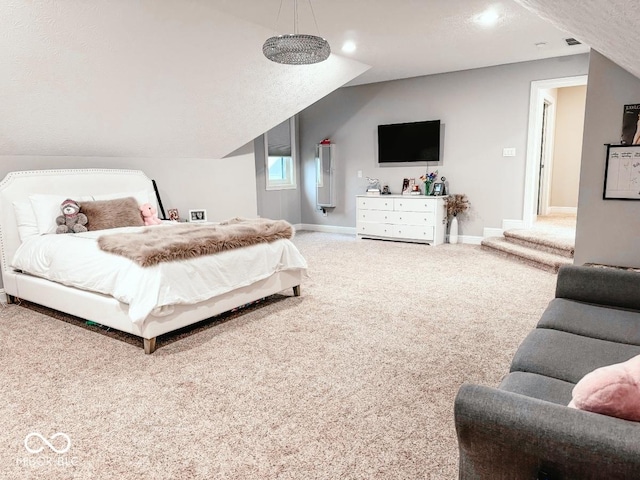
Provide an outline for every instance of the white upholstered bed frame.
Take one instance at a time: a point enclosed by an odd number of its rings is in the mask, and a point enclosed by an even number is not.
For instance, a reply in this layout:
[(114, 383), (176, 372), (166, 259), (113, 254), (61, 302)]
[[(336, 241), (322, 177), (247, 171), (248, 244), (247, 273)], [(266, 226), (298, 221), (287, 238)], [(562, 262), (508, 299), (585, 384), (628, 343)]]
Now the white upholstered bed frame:
[(140, 324), (134, 324), (128, 316), (128, 306), (110, 296), (70, 287), (48, 280), (18, 272), (12, 269), (9, 264), (20, 243), (16, 219), (12, 202), (26, 199), (32, 194), (91, 195), (148, 190), (152, 203), (156, 204), (152, 181), (141, 171), (110, 169), (72, 169), (68, 170), (42, 170), (11, 172), (0, 183), (0, 256), (3, 283), (8, 303), (14, 302), (16, 298), (22, 299), (132, 334), (143, 338), (144, 352), (150, 354), (156, 349), (156, 336), (173, 331), (292, 287), (295, 296), (300, 296), (300, 285), (304, 275), (304, 270), (289, 270), (277, 273), (253, 284), (193, 305), (177, 305), (170, 315), (157, 317), (150, 315)]

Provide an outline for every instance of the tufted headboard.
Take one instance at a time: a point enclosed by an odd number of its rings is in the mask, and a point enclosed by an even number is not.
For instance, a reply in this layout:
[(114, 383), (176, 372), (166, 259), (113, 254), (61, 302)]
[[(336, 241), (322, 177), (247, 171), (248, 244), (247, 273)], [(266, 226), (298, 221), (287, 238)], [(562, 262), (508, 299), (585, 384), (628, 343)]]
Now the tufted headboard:
[(10, 172), (0, 183), (0, 261), (4, 281), (4, 273), (10, 270), (9, 264), (15, 252), (21, 243), (14, 209), (13, 202), (28, 200), (29, 195), (38, 194), (54, 194), (68, 196), (82, 196), (101, 195), (113, 193), (148, 191), (150, 202), (157, 208), (156, 197), (152, 182), (142, 171), (136, 170), (104, 169), (61, 169), (59, 170), (39, 170)]

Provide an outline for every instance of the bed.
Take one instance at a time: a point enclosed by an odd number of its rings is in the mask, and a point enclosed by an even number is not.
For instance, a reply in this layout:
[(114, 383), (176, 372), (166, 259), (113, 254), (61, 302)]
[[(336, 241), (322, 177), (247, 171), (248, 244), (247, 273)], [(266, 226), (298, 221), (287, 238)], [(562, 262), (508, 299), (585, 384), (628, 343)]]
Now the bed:
[[(300, 286), (306, 275), (306, 263), (290, 240), (283, 239), (190, 259), (168, 261), (156, 266), (152, 274), (125, 258), (107, 252), (95, 253), (96, 259), (100, 255), (111, 256), (111, 263), (122, 268), (102, 276), (112, 277), (116, 286), (128, 281), (135, 283), (146, 282), (146, 288), (160, 278), (199, 278), (189, 286), (198, 294), (191, 297), (180, 296), (176, 285), (157, 284), (158, 303), (136, 302), (136, 295), (121, 288), (113, 292), (93, 282), (87, 285), (63, 278), (46, 279), (46, 273), (32, 271), (28, 260), (13, 266), (16, 259), (35, 259), (32, 263), (44, 264), (43, 271), (51, 270), (49, 260), (39, 260), (41, 250), (57, 250), (56, 241), (66, 248), (66, 242), (75, 242), (74, 251), (97, 252), (95, 245), (98, 238), (107, 234), (134, 233), (140, 230), (174, 228), (165, 223), (156, 227), (133, 227), (60, 235), (43, 235), (49, 225), (43, 225), (42, 221), (50, 221), (53, 214), (46, 212), (55, 196), (86, 200), (116, 199), (125, 196), (132, 196), (140, 203), (148, 202), (157, 207), (153, 183), (143, 172), (136, 170), (98, 169), (75, 169), (71, 170), (44, 170), (11, 172), (0, 183), (0, 257), (4, 290), (9, 304), (22, 299), (141, 337), (145, 353), (150, 354), (156, 350), (156, 337), (291, 288), (295, 296), (301, 295)], [(216, 281), (210, 274), (219, 266), (223, 272), (234, 272), (224, 278), (224, 287), (207, 283)], [(260, 271), (248, 272), (254, 268), (234, 268), (239, 264), (246, 265), (261, 264)], [(25, 221), (25, 213), (30, 207), (29, 215), (36, 215), (35, 221)], [(91, 257), (88, 270), (96, 268)], [(173, 292), (173, 296), (161, 297), (167, 292)], [(47, 209), (43, 205), (43, 198), (47, 201)], [(244, 278), (239, 272), (248, 271)], [(198, 267), (202, 273), (193, 274)]]

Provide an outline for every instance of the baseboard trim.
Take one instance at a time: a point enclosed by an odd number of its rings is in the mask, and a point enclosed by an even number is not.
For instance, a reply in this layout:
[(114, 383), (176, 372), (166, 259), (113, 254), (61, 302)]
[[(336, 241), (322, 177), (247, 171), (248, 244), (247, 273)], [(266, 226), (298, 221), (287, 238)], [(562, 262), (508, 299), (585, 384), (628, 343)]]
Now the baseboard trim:
[(297, 224), (293, 227), (298, 231), (313, 231), (325, 233), (349, 234), (356, 235), (356, 228), (354, 227), (333, 226), (329, 225), (307, 224)]
[(483, 229), (483, 238), (496, 237), (504, 236), (503, 235), (503, 229), (497, 228), (489, 228), (487, 227)]
[(558, 207), (550, 206), (548, 210), (550, 215), (551, 214), (577, 214), (577, 207)]
[(502, 229), (503, 231), (513, 229), (522, 229), (526, 228), (525, 222), (522, 220), (514, 220), (504, 219), (502, 223)]
[(480, 245), (482, 240), (483, 240), (483, 237), (477, 236), (462, 235), (458, 237), (458, 243), (467, 244)]

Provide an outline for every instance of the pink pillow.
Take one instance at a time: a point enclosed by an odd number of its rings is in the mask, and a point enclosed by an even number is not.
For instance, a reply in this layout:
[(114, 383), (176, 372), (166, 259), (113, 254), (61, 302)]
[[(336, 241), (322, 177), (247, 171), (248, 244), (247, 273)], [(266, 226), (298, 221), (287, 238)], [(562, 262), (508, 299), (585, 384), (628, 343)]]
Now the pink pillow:
[(599, 368), (584, 376), (575, 386), (572, 392), (573, 399), (568, 406), (574, 408), (633, 421), (640, 421), (640, 354), (625, 362)]

